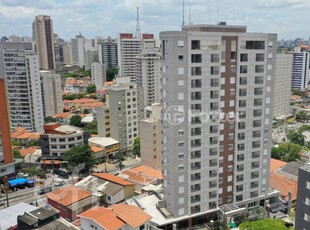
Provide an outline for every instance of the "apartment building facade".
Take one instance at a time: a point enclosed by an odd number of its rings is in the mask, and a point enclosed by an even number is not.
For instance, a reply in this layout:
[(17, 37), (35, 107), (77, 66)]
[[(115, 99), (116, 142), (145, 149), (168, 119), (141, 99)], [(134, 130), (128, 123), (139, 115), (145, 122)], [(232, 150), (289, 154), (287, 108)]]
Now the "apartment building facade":
[(35, 19), (33, 23), (33, 32), (35, 43), (36, 51), (39, 57), (40, 69), (45, 70), (54, 69), (56, 68), (55, 49), (53, 29), (53, 22), (50, 16), (44, 15), (40, 15), (35, 17)]
[(294, 52), (293, 55), (292, 77), (292, 79), (291, 88), (303, 90), (307, 88), (308, 87), (309, 77), (309, 53), (307, 52)]
[(244, 26), (208, 25), (191, 25), (183, 27), (181, 31), (169, 31), (160, 33), (162, 58), (162, 92), (163, 162), (164, 191), (167, 210), (175, 217), (213, 211), (223, 204), (235, 203), (241, 207), (257, 205), (259, 200), (264, 198), (269, 191), (269, 177), (271, 138), (271, 131), (273, 108), (273, 96), (277, 34), (247, 33)]
[[(123, 83), (118, 81), (109, 89), (108, 99), (110, 126), (111, 130), (110, 131), (111, 137), (119, 141), (120, 145), (120, 149), (125, 149), (129, 148), (133, 146), (134, 139), (139, 136), (139, 122), (143, 117), (143, 91), (142, 87), (134, 83)], [(122, 80), (122, 77), (118, 78)]]
[(98, 62), (93, 62), (91, 65), (91, 72), (92, 80), (92, 84), (95, 85), (97, 90), (99, 90), (103, 88), (103, 85), (106, 80), (106, 72), (103, 64), (102, 64)]
[(40, 74), (42, 86), (41, 85), (43, 100), (42, 98), (43, 106), (44, 117), (51, 116), (55, 114), (58, 114), (63, 113), (63, 106), (62, 97), (63, 93), (60, 74), (55, 74), (50, 71), (40, 71)]
[(118, 53), (117, 44), (117, 40), (110, 37), (106, 38), (108, 39), (103, 39), (102, 41), (98, 42), (98, 50), (99, 62), (102, 64), (107, 68), (114, 68), (118, 66), (118, 60), (117, 51)]
[(64, 153), (71, 149), (72, 147), (87, 144), (89, 135), (80, 129), (76, 127), (68, 125), (61, 125), (58, 123), (49, 123), (44, 125), (44, 133), (40, 137), (41, 143), (42, 157), (43, 159), (58, 160), (62, 160)]
[(150, 48), (143, 48), (140, 55), (136, 57), (136, 64), (137, 68), (136, 79), (137, 84), (143, 87), (144, 93), (144, 107), (149, 106), (155, 103), (161, 103), (161, 75), (160, 68), (161, 66), (160, 53), (159, 49), (154, 48), (148, 49)]
[(32, 43), (0, 43), (0, 53), (2, 53), (0, 57), (1, 75), (6, 77), (6, 81), (11, 128), (14, 129), (18, 127), (23, 127), (29, 130), (35, 130), (40, 133), (44, 124), (41, 87), (41, 83), (39, 69), (39, 60), (37, 55), (32, 49)]
[(276, 55), (276, 70), (275, 74), (274, 93), (274, 116), (281, 116), (289, 114), (290, 98), (291, 90), (292, 74), (293, 58), (293, 54), (292, 54), (281, 53)]

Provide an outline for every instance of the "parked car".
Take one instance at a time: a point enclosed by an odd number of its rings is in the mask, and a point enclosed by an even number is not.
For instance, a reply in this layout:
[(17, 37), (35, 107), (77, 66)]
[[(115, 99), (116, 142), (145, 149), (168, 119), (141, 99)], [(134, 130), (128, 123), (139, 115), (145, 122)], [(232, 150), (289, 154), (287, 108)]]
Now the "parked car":
[(65, 171), (57, 169), (54, 169), (54, 174), (56, 174), (66, 179), (69, 179), (69, 176)]
[(0, 206), (1, 206), (5, 205), (5, 201), (3, 200), (0, 201)]
[(50, 187), (45, 187), (43, 188), (38, 191), (38, 195), (42, 195), (47, 193), (52, 192), (52, 188)]
[(18, 177), (19, 177), (22, 178), (20, 177), (26, 178), (30, 176), (26, 173), (20, 172), (19, 174), (18, 172)]
[(57, 179), (59, 180), (55, 180), (54, 185), (57, 186), (61, 186), (66, 184), (66, 181), (65, 180)]

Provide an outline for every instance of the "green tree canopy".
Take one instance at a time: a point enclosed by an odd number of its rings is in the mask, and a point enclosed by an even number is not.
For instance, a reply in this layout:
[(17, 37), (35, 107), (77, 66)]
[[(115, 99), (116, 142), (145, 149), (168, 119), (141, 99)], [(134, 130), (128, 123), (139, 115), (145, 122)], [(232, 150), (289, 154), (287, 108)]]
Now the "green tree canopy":
[(82, 120), (81, 116), (77, 115), (73, 116), (72, 116), (70, 120), (69, 125), (74, 125), (72, 126), (80, 127), (82, 126), (81, 121)]
[(98, 134), (97, 121), (94, 121), (90, 122), (90, 123), (86, 125), (84, 130), (90, 134)]
[(139, 156), (140, 158), (140, 137), (138, 137), (134, 139), (133, 148), (133, 153), (135, 156)]
[(85, 168), (88, 169), (92, 168), (95, 164), (96, 161), (95, 160), (92, 155), (93, 153), (89, 145), (85, 144), (81, 146), (76, 146), (72, 147), (69, 151), (65, 152), (64, 156), (64, 160), (67, 161), (68, 161), (68, 163), (71, 167), (75, 167), (80, 164), (83, 163), (85, 163)]
[(291, 91), (293, 95), (296, 95), (301, 96), (302, 95), (302, 91), (299, 89), (292, 89)]
[(56, 122), (56, 119), (50, 116), (48, 116), (44, 118), (44, 122), (45, 124), (48, 123), (52, 122)]
[(89, 114), (91, 112), (89, 110), (85, 108), (83, 111), (83, 114)]
[(302, 148), (302, 146), (292, 143), (287, 142), (279, 144), (279, 147), (273, 147), (272, 150), (272, 154), (271, 152), (272, 158), (273, 158), (282, 160), (286, 162), (294, 161), (300, 159), (299, 153)]
[(89, 94), (96, 93), (96, 86), (93, 84), (89, 85), (88, 85), (86, 89), (87, 93)]
[(25, 158), (22, 156), (21, 155), (19, 151), (15, 149), (13, 151), (13, 157), (16, 158), (23, 158), (21, 159)]
[(76, 98), (74, 94), (64, 94), (62, 97), (63, 100), (74, 100)]
[(290, 142), (301, 145), (302, 146), (304, 145), (305, 141), (305, 136), (299, 131), (289, 130), (286, 135), (287, 137), (290, 141)]
[(112, 81), (118, 73), (119, 69), (118, 71), (118, 68), (112, 67), (110, 69), (109, 67), (106, 71), (107, 81)]
[(40, 146), (40, 140), (38, 139), (31, 139), (33, 140), (29, 140), (27, 143), (27, 146)]
[(274, 219), (269, 218), (267, 219), (260, 220), (249, 222), (244, 222), (240, 224), (239, 229), (242, 230), (281, 230), (285, 230), (289, 229), (285, 226), (285, 222), (284, 220)]
[(296, 113), (296, 120), (299, 122), (304, 122), (308, 120), (308, 116), (306, 112), (304, 111), (300, 111)]
[(302, 132), (309, 131), (310, 129), (310, 125), (304, 125), (297, 130), (302, 133)]

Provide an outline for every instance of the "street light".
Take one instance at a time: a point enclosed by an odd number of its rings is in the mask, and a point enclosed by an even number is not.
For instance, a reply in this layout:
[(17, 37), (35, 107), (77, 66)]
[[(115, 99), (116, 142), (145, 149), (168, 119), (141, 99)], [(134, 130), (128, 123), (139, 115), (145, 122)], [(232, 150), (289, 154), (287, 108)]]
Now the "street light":
[(1, 186), (6, 195), (7, 208), (8, 206), (9, 208), (9, 204), (8, 189), (9, 189), (8, 182), (8, 178), (6, 175), (3, 180), (4, 182), (4, 184), (1, 184)]

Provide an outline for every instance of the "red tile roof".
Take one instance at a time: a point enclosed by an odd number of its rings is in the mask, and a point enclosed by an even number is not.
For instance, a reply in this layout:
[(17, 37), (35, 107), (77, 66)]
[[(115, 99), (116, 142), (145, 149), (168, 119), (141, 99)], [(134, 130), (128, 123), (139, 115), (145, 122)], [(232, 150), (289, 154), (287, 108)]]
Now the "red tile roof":
[(69, 185), (64, 187), (53, 191), (54, 192), (47, 193), (47, 198), (56, 202), (64, 206), (68, 206), (68, 205), (72, 204), (89, 197), (93, 194), (89, 192), (79, 188), (72, 185)]
[(110, 230), (117, 230), (125, 226), (125, 223), (116, 216), (114, 212), (110, 209), (105, 208), (96, 206), (98, 207), (94, 207), (78, 215), (82, 218), (84, 218), (92, 220), (105, 229)]
[(116, 214), (120, 219), (130, 225), (131, 227), (136, 228), (142, 225), (151, 219), (152, 219), (152, 216), (151, 216), (136, 206), (121, 204), (115, 204), (111, 206), (110, 207)]
[(282, 168), (285, 164), (286, 166), (286, 162), (279, 160), (271, 158), (270, 165), (270, 173), (274, 172), (275, 171), (280, 168)]
[(155, 169), (153, 169), (153, 168), (143, 165), (129, 169), (132, 171), (140, 173), (148, 176), (151, 177), (158, 179), (163, 179), (162, 172), (161, 170)]
[(96, 173), (92, 174), (92, 175), (108, 181), (118, 184), (125, 186), (131, 186), (135, 184), (128, 182), (125, 180), (121, 178), (108, 173)]
[(273, 172), (275, 173), (271, 173), (270, 178), (270, 187), (271, 187), (279, 191), (282, 198), (283, 199), (287, 200), (287, 198), (288, 192), (292, 192), (292, 200), (296, 200), (297, 196), (297, 182), (291, 180), (287, 178), (280, 174)]
[(28, 148), (20, 149), (19, 151), (20, 155), (24, 157), (28, 155), (28, 154), (32, 154), (36, 149), (37, 151), (37, 147), (30, 147)]

